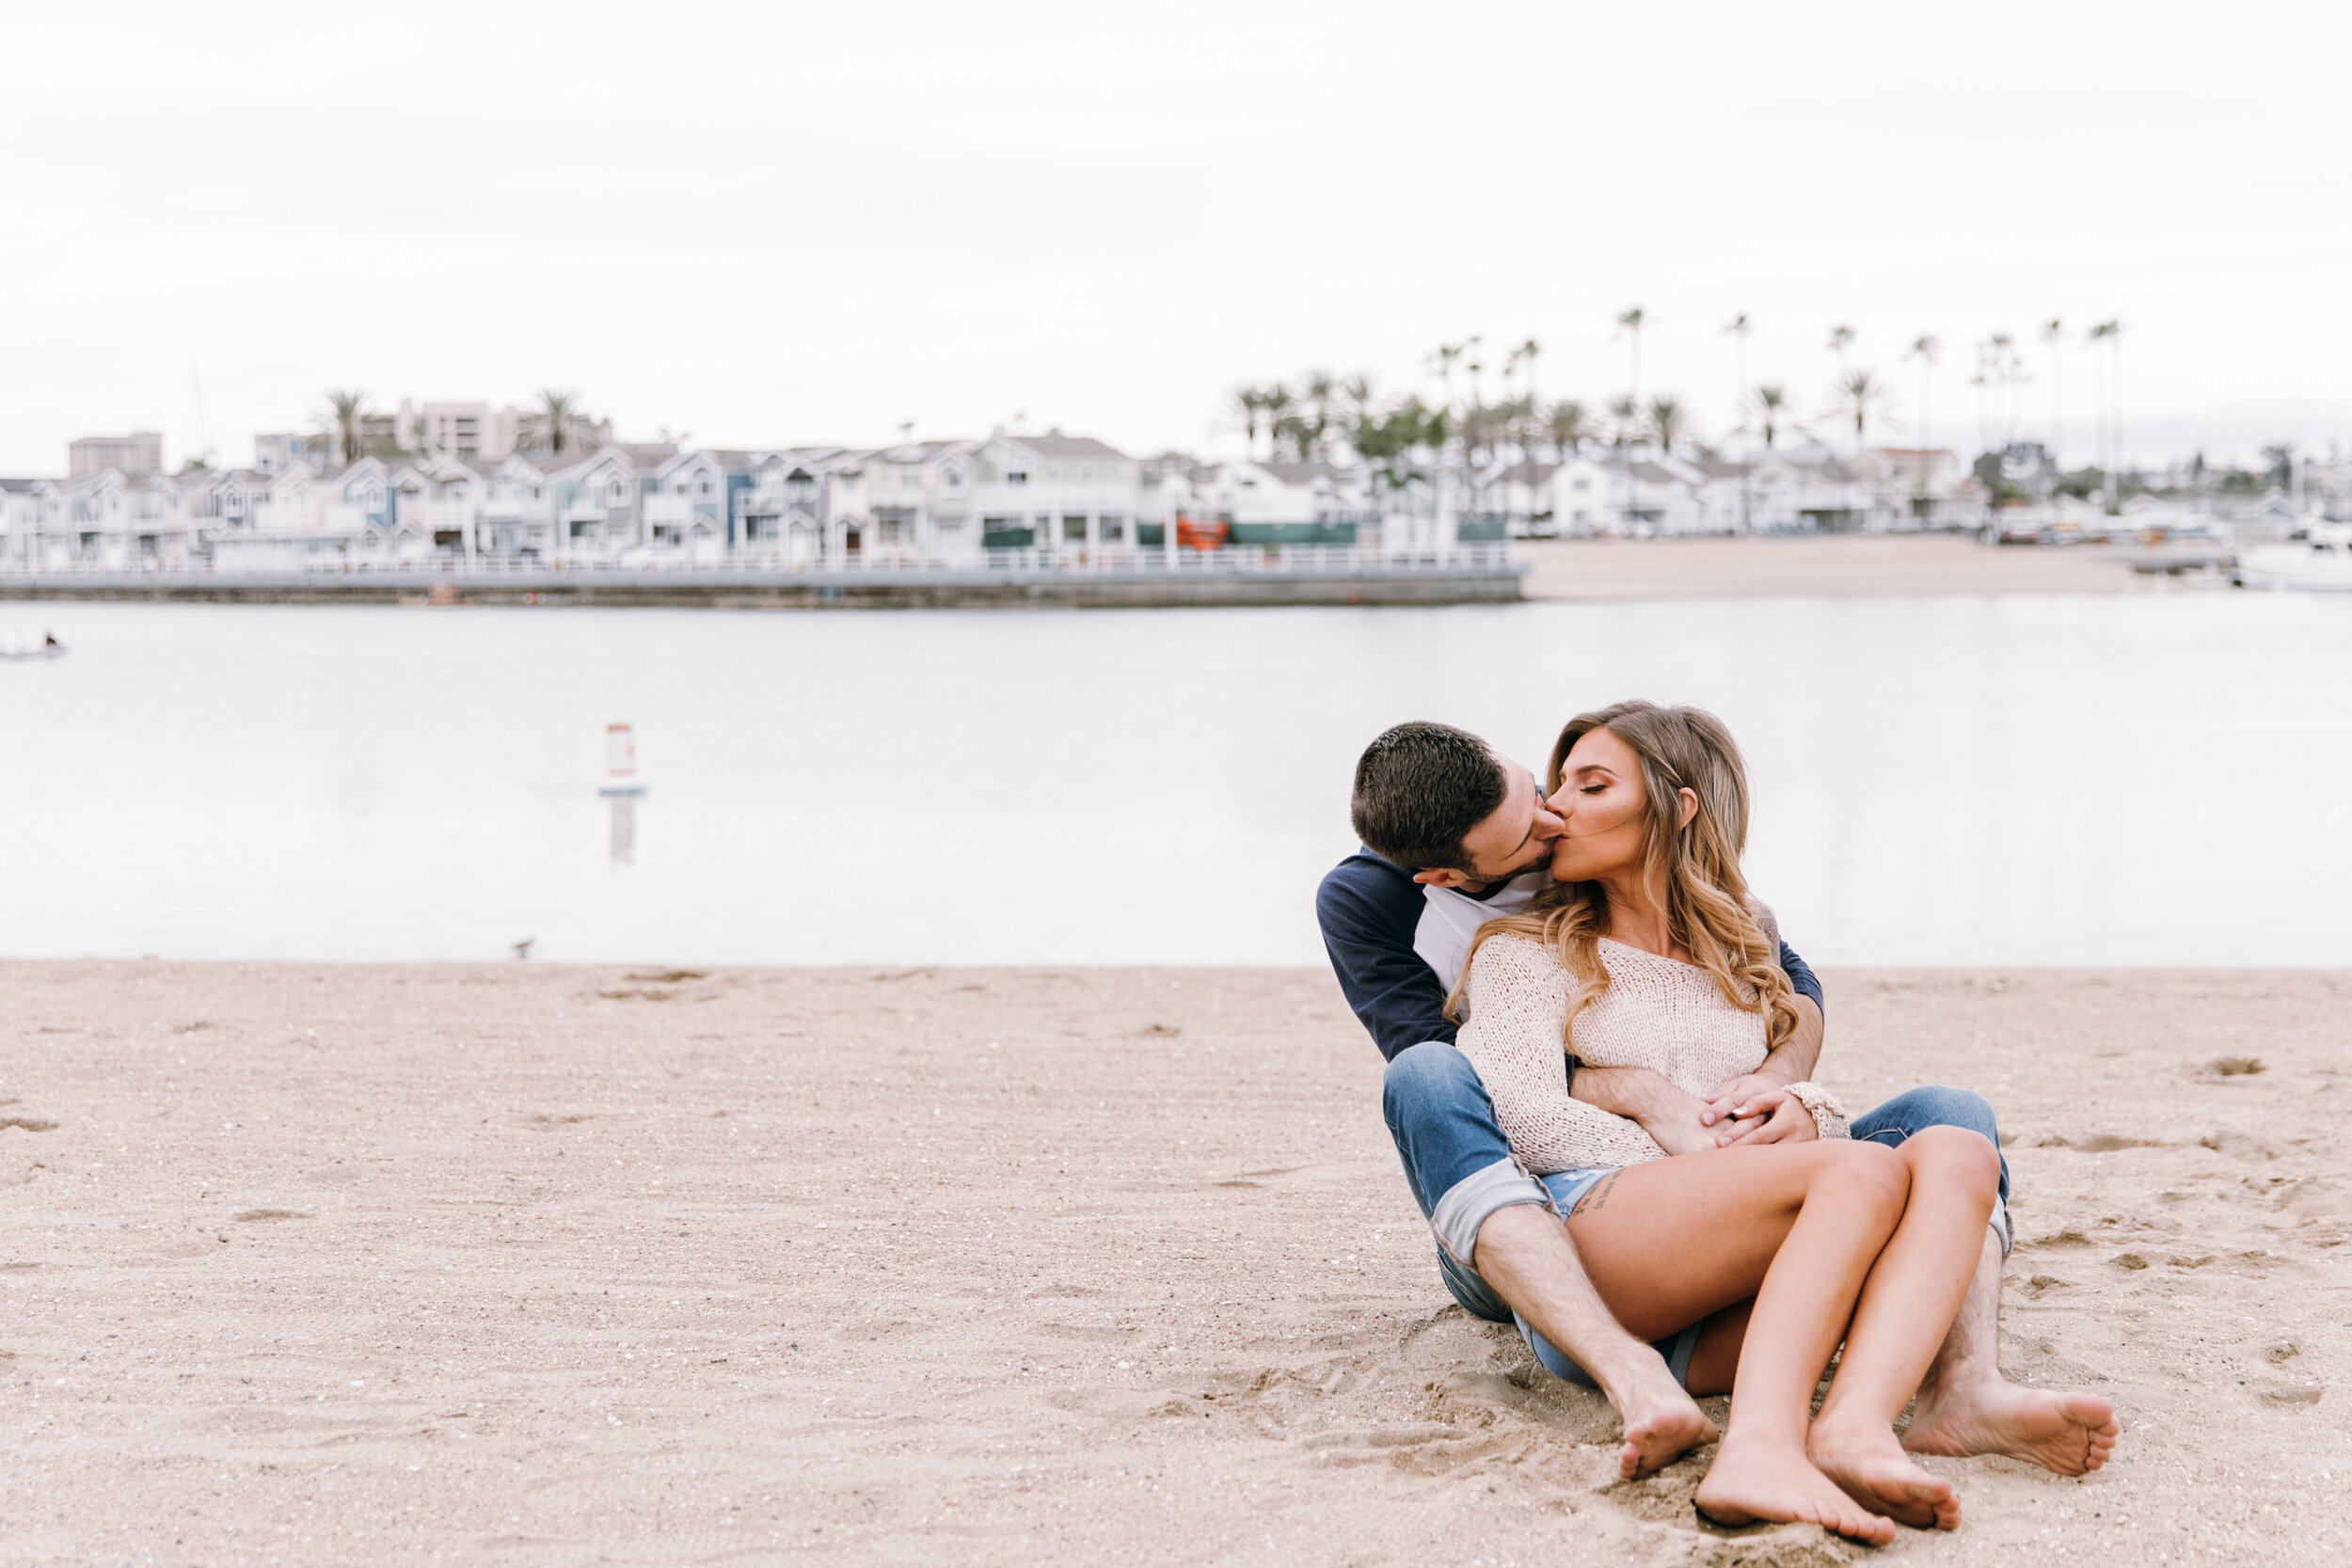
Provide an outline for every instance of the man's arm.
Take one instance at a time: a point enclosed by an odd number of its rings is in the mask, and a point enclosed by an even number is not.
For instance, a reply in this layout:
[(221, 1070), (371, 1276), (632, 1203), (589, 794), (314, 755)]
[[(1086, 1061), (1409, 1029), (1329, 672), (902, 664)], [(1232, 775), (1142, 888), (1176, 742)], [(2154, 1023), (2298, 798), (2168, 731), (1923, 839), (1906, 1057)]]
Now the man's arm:
[(1348, 1004), (1386, 1059), (1423, 1041), (1454, 1041), (1456, 1026), (1444, 1017), (1445, 986), (1413, 949), (1414, 931), (1424, 902), (1420, 889), (1405, 873), (1366, 854), (1351, 857), (1326, 876), (1317, 893), (1317, 916), (1329, 958)]

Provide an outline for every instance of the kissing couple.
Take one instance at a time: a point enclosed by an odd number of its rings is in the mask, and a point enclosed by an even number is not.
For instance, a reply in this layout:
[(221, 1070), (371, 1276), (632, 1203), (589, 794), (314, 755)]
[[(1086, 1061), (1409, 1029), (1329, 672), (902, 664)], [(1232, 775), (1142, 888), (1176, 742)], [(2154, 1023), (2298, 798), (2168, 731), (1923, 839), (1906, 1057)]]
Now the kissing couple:
[[(1923, 1085), (1857, 1117), (1810, 1080), (1824, 1039), (1823, 989), (1748, 890), (1741, 865), (1751, 810), (1745, 766), (1726, 726), (1704, 710), (1632, 701), (1578, 716), (1560, 732), (1542, 783), (1467, 732), (1422, 721), (1388, 730), (1359, 759), (1351, 812), (1363, 848), (1326, 876), (1316, 897), (1322, 933), (1346, 999), (1388, 1060), (1383, 1108), (1415, 1199), (1435, 1231), (1445, 1286), (1473, 1316), (1516, 1324), (1549, 1372), (1602, 1390), (1623, 1419), (1620, 1474), (1645, 1475), (1706, 1442), (1721, 1443), (1695, 1497), (1699, 1513), (1723, 1526), (1802, 1520), (1864, 1543), (1890, 1543), (1897, 1525), (1956, 1529), (1960, 1496), (1913, 1456), (2006, 1454), (2072, 1477), (2104, 1465), (2121, 1431), (2106, 1399), (2022, 1387), (2000, 1374), (1996, 1339), (2001, 1271), (2010, 1245), (2007, 1170), (1991, 1105), (1970, 1090)], [(1732, 1395), (1720, 1433), (1693, 1396)], [(1837, 1370), (1816, 1417), (1811, 1402), (1835, 1354)]]

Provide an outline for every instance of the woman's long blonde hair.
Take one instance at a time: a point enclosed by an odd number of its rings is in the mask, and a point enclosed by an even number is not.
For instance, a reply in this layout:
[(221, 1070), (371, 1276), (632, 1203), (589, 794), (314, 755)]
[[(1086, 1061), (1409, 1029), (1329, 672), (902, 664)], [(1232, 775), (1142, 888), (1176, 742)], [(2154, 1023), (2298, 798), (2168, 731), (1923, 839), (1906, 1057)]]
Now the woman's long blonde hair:
[[(1670, 940), (1687, 949), (1729, 1002), (1744, 1009), (1768, 1013), (1770, 1047), (1788, 1039), (1798, 1022), (1793, 994), (1773, 944), (1752, 911), (1740, 863), (1748, 823), (1749, 797), (1743, 761), (1725, 725), (1705, 710), (1634, 700), (1579, 716), (1565, 727), (1550, 755), (1546, 785), (1548, 796), (1560, 791), (1566, 756), (1583, 736), (1604, 728), (1627, 745), (1640, 760), (1647, 814), (1645, 851), (1645, 879), (1660, 893)], [(1610, 983), (1597, 946), (1611, 927), (1607, 894), (1598, 882), (1553, 883), (1517, 913), (1488, 921), (1476, 932), (1470, 954), (1495, 934), (1518, 934), (1551, 945), (1577, 984), (1567, 1009), (1566, 1040), (1572, 1040), (1575, 1019)], [(1678, 790), (1688, 787), (1698, 805), (1689, 824), (1681, 823)], [(1468, 962), (1447, 1004), (1448, 1016), (1457, 1018)]]

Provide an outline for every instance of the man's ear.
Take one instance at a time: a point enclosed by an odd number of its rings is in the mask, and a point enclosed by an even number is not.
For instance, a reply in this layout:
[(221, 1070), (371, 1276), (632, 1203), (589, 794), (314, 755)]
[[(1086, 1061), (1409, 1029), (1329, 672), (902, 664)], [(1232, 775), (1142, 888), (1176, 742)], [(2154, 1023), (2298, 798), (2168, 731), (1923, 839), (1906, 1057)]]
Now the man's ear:
[(1413, 880), (1417, 883), (1443, 888), (1456, 889), (1471, 885), (1475, 879), (1456, 870), (1441, 868), (1422, 871), (1415, 874)]

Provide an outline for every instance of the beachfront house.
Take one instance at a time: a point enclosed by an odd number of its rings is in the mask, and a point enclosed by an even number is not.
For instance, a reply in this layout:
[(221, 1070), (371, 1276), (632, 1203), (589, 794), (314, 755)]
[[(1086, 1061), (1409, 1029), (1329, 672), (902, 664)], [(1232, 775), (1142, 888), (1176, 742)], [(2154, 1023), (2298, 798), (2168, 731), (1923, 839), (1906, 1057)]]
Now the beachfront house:
[(820, 447), (762, 451), (750, 455), (745, 464), (745, 484), (731, 495), (735, 538), (747, 558), (763, 563), (807, 567), (822, 560), (831, 514), (831, 480), (834, 460), (845, 454), (842, 448)]
[(1172, 462), (1152, 465), (1154, 496), (1142, 505), (1154, 520), (1180, 514), (1198, 522), (1219, 521), (1227, 526), (1229, 542), (1238, 545), (1353, 545), (1377, 522), (1366, 470), (1325, 462), (1244, 461), (1207, 466)]
[(981, 547), (973, 510), (977, 443), (966, 441), (907, 442), (867, 453), (864, 459), (868, 533), (862, 547), (903, 560), (976, 560)]
[(396, 556), (407, 560), (470, 560), (477, 551), (480, 529), (491, 486), (488, 474), (462, 459), (445, 455), (428, 455), (398, 465), (390, 475), (393, 502), (391, 546)]
[(46, 481), (30, 478), (0, 478), (0, 570), (29, 570), (43, 563), (40, 552), (40, 522), (44, 512)]
[(1956, 452), (1947, 449), (1870, 447), (1847, 461), (1846, 469), (1869, 497), (1864, 526), (1874, 531), (1905, 531), (1964, 522), (1959, 512), (1979, 510), (1980, 488)]
[(627, 449), (609, 444), (591, 454), (552, 469), (546, 475), (555, 530), (555, 549), (561, 559), (614, 557), (642, 543), (638, 471)]
[(1135, 546), (1144, 508), (1139, 463), (1103, 441), (1052, 432), (1042, 436), (992, 436), (973, 452), (971, 513), (979, 518), (982, 547), (989, 549), (1031, 548), (1081, 554), (1097, 548)]
[(694, 450), (677, 453), (656, 466), (643, 499), (646, 545), (657, 551), (684, 555), (698, 562), (716, 563), (731, 546), (734, 526), (734, 496), (750, 485), (753, 453)]
[(389, 546), (394, 510), (391, 472), (380, 459), (371, 457), (321, 471), (301, 461), (265, 474), (182, 475), (183, 505), (216, 568), (253, 571), (297, 570), (327, 559), (344, 562), (379, 557)]
[(556, 530), (548, 500), (549, 489), (547, 473), (530, 457), (517, 453), (480, 471), (483, 479), (483, 496), (475, 530), (476, 554), (528, 562), (543, 562), (554, 553)]
[(176, 482), (155, 475), (130, 476), (107, 467), (60, 481), (32, 481), (11, 508), (32, 530), (24, 557), (31, 564), (54, 568), (83, 566), (103, 570), (151, 569), (183, 563), (190, 546), (190, 528)]

